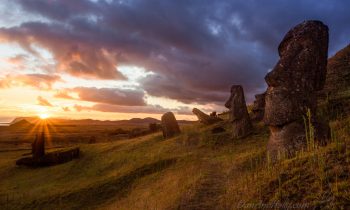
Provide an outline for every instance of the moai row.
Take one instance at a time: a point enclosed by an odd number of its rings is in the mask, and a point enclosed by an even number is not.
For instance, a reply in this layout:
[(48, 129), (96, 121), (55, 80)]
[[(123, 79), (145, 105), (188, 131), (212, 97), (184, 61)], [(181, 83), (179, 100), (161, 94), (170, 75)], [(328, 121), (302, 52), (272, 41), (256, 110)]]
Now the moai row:
[(166, 138), (170, 138), (180, 133), (181, 133), (178, 123), (173, 113), (172, 112), (168, 112), (164, 114), (163, 115), (161, 118), (161, 124), (163, 133), (163, 137)]
[(242, 138), (250, 134), (253, 130), (253, 128), (251, 122), (246, 105), (246, 103), (242, 86), (238, 85), (233, 85), (231, 88), (231, 95), (225, 105), (226, 108), (230, 109), (230, 114), (229, 119), (232, 124), (233, 128), (232, 136), (234, 139), (241, 138)]
[[(268, 144), (268, 150), (273, 156), (280, 152), (292, 156), (296, 151), (306, 147), (306, 133), (311, 130), (315, 131), (315, 138), (321, 141), (328, 137), (328, 124), (322, 124), (316, 117), (317, 98), (316, 91), (321, 90), (325, 82), (327, 61), (328, 45), (328, 27), (319, 21), (305, 21), (292, 29), (287, 33), (278, 48), (280, 58), (273, 70), (266, 75), (265, 79), (268, 86), (265, 98), (265, 108), (264, 121), (269, 127), (271, 133)], [(305, 128), (304, 121), (309, 118), (312, 124), (313, 129)]]

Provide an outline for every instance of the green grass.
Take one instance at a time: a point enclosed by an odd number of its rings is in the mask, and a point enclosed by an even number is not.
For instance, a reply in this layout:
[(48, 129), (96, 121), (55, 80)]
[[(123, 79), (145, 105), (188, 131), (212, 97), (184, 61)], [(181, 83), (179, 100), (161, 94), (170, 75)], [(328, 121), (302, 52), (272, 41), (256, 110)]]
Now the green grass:
[[(349, 128), (349, 120), (333, 121), (332, 128), (334, 141), (327, 146), (308, 152), (299, 153), (295, 158), (282, 160), (275, 164), (269, 163), (266, 148), (269, 133), (267, 128), (261, 123), (255, 125), (255, 132), (249, 137), (238, 140), (230, 140), (230, 125), (224, 122), (211, 126), (194, 125), (183, 128), (183, 134), (163, 141), (161, 133), (154, 134), (134, 139), (114, 142), (80, 145), (82, 154), (80, 158), (64, 164), (46, 168), (33, 169), (15, 166), (15, 162), (25, 151), (0, 152), (0, 201), (1, 209), (191, 209), (201, 206), (223, 209), (235, 209), (242, 204), (253, 205), (260, 202), (268, 203), (281, 202), (306, 203), (311, 206), (326, 207), (347, 207), (350, 199), (348, 190), (349, 184), (350, 154), (348, 146)], [(215, 126), (223, 126), (227, 132), (213, 134), (209, 131)]]

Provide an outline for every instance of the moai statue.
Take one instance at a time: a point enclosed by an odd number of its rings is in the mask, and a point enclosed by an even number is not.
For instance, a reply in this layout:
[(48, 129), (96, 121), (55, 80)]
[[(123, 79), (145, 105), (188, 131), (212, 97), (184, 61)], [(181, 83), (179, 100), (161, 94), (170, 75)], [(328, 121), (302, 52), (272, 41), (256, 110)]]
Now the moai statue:
[(255, 95), (255, 100), (252, 107), (252, 120), (256, 121), (260, 121), (263, 120), (264, 116), (265, 106), (265, 93), (261, 93), (263, 94), (259, 94)]
[(161, 124), (163, 133), (163, 137), (166, 138), (170, 138), (180, 133), (181, 133), (179, 126), (173, 113), (172, 112), (168, 112), (164, 114), (163, 115), (161, 118)]
[(221, 119), (217, 117), (216, 118), (216, 113), (215, 111), (215, 116), (210, 115), (210, 116), (208, 115), (196, 108), (195, 107), (192, 111), (197, 117), (200, 123), (202, 123), (206, 125), (209, 125), (223, 120)]
[(230, 109), (230, 122), (231, 122), (233, 126), (233, 130), (232, 137), (236, 139), (238, 138), (242, 138), (250, 134), (253, 130), (253, 129), (246, 105), (244, 94), (242, 86), (238, 85), (233, 85), (231, 88), (231, 95), (225, 105), (226, 108)]
[(41, 135), (37, 134), (36, 137), (35, 141), (32, 144), (32, 153), (33, 159), (39, 159), (43, 157), (44, 157), (45, 153), (45, 133), (43, 132), (41, 132)]
[[(321, 140), (328, 137), (328, 124), (321, 123), (316, 118), (317, 96), (315, 92), (322, 89), (325, 82), (327, 61), (328, 43), (328, 27), (319, 21), (305, 21), (292, 29), (287, 33), (278, 48), (280, 59), (272, 71), (267, 74), (265, 78), (268, 87), (265, 98), (265, 108), (264, 121), (269, 127), (271, 133), (268, 144), (268, 151), (275, 155), (279, 152), (292, 157), (296, 151), (306, 146), (307, 139), (306, 132), (314, 130), (316, 139)], [(303, 121), (309, 119), (312, 125), (312, 129), (306, 127)]]

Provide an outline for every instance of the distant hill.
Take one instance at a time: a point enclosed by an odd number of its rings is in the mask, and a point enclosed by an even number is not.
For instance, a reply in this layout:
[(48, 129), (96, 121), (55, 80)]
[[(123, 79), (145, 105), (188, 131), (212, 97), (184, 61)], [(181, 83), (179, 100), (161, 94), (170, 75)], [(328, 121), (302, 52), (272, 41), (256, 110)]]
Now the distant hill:
[[(151, 123), (160, 123), (160, 120), (154, 118), (148, 117), (146, 118), (133, 118), (129, 120), (120, 120), (112, 121), (108, 120), (104, 121), (99, 120), (87, 119), (76, 120), (64, 119), (58, 119), (52, 118), (48, 120), (54, 124), (63, 125), (147, 125)], [(38, 122), (40, 119), (36, 117), (19, 117), (14, 119), (11, 123), (11, 125), (21, 121), (25, 120), (30, 123), (34, 124)], [(194, 122), (192, 121), (182, 120), (178, 120), (178, 123), (183, 124), (189, 124)]]
[(33, 124), (29, 122), (25, 119), (19, 119), (15, 121), (10, 124), (10, 128), (27, 128), (33, 126)]
[(332, 94), (337, 94), (344, 91), (349, 91), (350, 89), (350, 45), (349, 45), (344, 48), (338, 52), (332, 57), (328, 59), (327, 72), (327, 76), (324, 90)]
[(327, 105), (329, 111), (330, 116), (334, 119), (340, 116), (350, 116), (350, 44), (338, 52), (332, 57), (328, 59), (326, 80), (324, 89), (320, 93), (320, 98), (321, 104)]
[(18, 117), (11, 121), (10, 124), (11, 125), (12, 125), (24, 120), (29, 123), (33, 124), (39, 120), (39, 118), (37, 117)]

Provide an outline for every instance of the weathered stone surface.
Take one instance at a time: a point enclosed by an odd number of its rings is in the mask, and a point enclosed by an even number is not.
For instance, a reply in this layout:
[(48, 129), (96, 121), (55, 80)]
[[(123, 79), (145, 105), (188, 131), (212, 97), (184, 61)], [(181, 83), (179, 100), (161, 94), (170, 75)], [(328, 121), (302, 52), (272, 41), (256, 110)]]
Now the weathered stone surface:
[(202, 123), (206, 125), (208, 125), (218, 122), (223, 120), (221, 119), (217, 117), (216, 118), (216, 114), (215, 112), (215, 116), (208, 115), (196, 108), (195, 107), (192, 111), (197, 117), (200, 123)]
[[(319, 21), (305, 21), (292, 29), (288, 32), (278, 47), (280, 59), (272, 71), (267, 74), (265, 78), (268, 87), (265, 98), (265, 107), (264, 122), (269, 126), (271, 134), (268, 146), (269, 152), (276, 154), (277, 151), (285, 152), (289, 154), (293, 154), (297, 150), (302, 148), (306, 142), (305, 129), (303, 120), (308, 117), (306, 113), (310, 110), (311, 116), (311, 121), (313, 125), (317, 124), (316, 114), (317, 100), (316, 91), (321, 90), (325, 84), (328, 45), (328, 27)], [(316, 128), (316, 136), (318, 136)]]
[(246, 105), (244, 94), (242, 86), (238, 85), (233, 85), (231, 88), (231, 95), (225, 105), (226, 108), (230, 109), (230, 122), (232, 123), (233, 127), (233, 132), (232, 134), (233, 138), (241, 138), (246, 136), (250, 134), (253, 130), (252, 126)]
[(72, 160), (76, 158), (79, 158), (80, 154), (80, 150), (79, 147), (75, 147), (77, 148), (74, 148), (63, 150), (52, 152), (47, 153), (43, 156), (39, 158), (29, 157), (25, 157), (20, 159), (16, 161), (16, 165), (22, 166), (21, 165), (32, 167), (40, 167), (51, 166), (60, 164), (71, 161)]
[(181, 132), (179, 126), (173, 113), (172, 112), (168, 112), (164, 114), (163, 115), (161, 119), (161, 123), (162, 127), (163, 135), (164, 138), (169, 138), (174, 136), (180, 133)]
[(32, 155), (34, 159), (38, 159), (42, 158), (45, 154), (45, 133), (43, 132), (40, 133), (42, 134), (37, 134), (35, 140), (32, 144)]
[(255, 95), (255, 100), (252, 107), (252, 120), (259, 121), (263, 120), (264, 116), (265, 106), (265, 93), (261, 93), (263, 94), (259, 94)]

